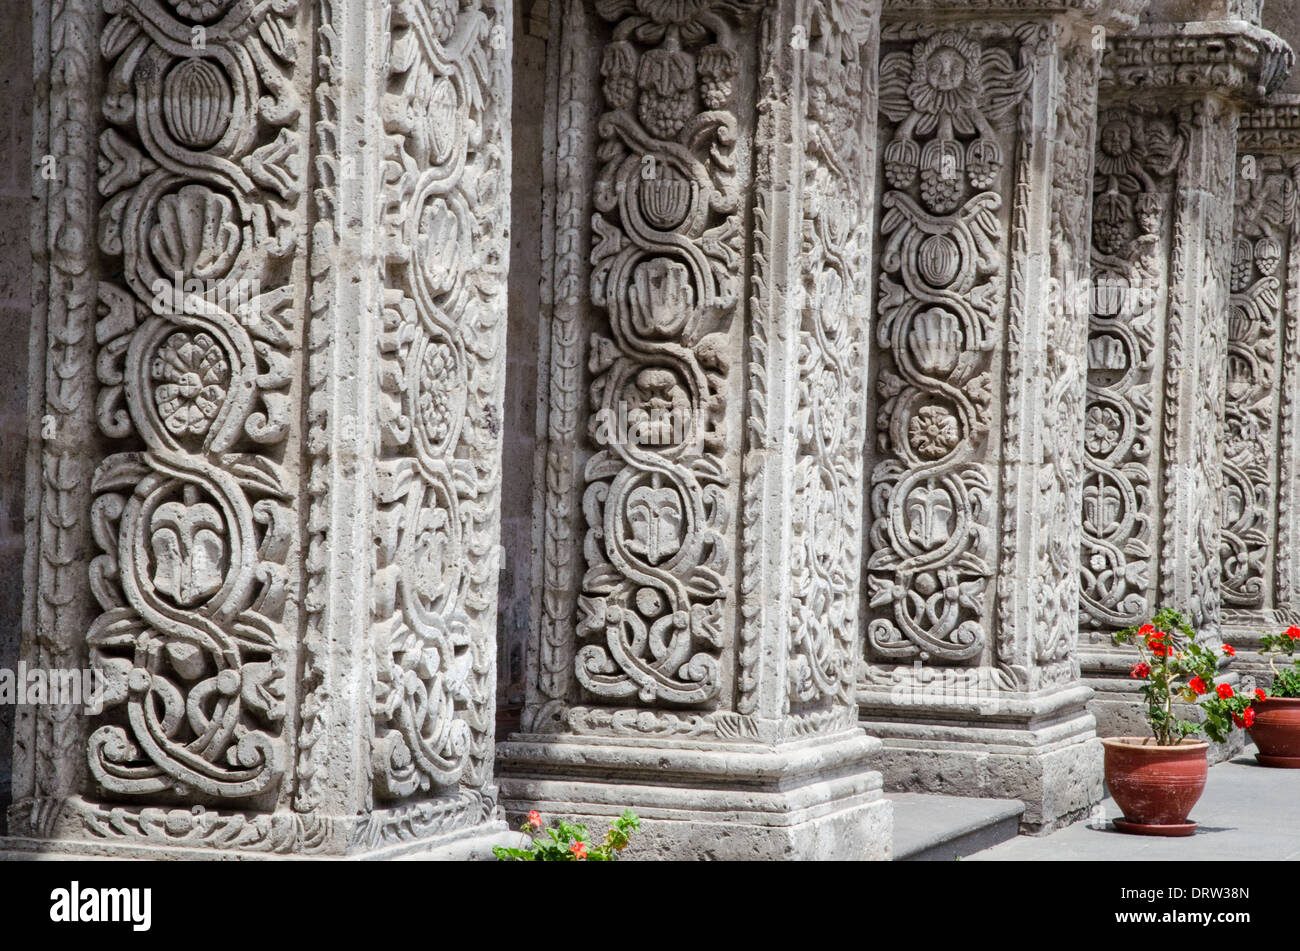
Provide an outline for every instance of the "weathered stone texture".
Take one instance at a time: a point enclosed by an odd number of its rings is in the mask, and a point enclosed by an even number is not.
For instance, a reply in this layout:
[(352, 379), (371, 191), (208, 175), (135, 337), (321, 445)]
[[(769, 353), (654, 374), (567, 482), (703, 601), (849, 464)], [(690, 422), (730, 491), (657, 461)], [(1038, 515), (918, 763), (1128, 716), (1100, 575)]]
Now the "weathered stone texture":
[[(0, 328), (0, 448), (0, 592), (0, 668), (13, 669), (17, 663), (23, 596), (25, 497), (28, 434), (27, 349), (31, 309), (31, 253), (30, 249), (32, 156), (31, 125), (34, 96), (31, 54), (31, 6), (29, 0), (15, 0), (5, 6), (0, 23), (0, 56), (4, 64), (0, 79), (0, 177)], [(0, 813), (8, 807), (13, 745), (13, 705), (0, 705)], [(0, 833), (5, 820), (0, 814)]]

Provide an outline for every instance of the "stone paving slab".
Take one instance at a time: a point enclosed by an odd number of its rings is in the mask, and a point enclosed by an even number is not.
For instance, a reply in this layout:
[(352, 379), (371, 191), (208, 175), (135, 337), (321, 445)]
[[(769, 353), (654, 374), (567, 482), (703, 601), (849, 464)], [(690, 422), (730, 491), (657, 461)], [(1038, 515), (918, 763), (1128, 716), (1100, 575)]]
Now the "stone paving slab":
[[(1045, 837), (1021, 836), (971, 856), (966, 860), (1072, 860), (1095, 861), (1196, 860), (1217, 861), (1236, 859), (1265, 860), (1300, 860), (1300, 771), (1259, 767), (1254, 758), (1255, 746), (1248, 746), (1244, 754), (1210, 769), (1206, 790), (1190, 817), (1201, 824), (1196, 835), (1180, 839), (1159, 839), (1117, 833), (1108, 820), (1103, 828), (1094, 828), (1091, 820), (1077, 823)], [(1109, 797), (1103, 803), (1107, 820), (1117, 817), (1120, 811)]]
[(1024, 805), (1019, 800), (970, 798), (916, 793), (889, 793), (894, 817), (893, 858), (897, 861), (939, 858), (950, 859), (958, 855), (970, 854), (1015, 836)]

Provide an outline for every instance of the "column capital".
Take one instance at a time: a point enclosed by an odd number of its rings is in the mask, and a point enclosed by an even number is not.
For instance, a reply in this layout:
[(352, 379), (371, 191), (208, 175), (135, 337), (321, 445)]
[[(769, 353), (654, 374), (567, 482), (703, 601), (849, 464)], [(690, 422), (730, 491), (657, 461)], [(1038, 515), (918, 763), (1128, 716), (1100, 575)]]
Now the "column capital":
[(1268, 31), (1241, 20), (1147, 24), (1130, 34), (1111, 39), (1102, 62), (1101, 90), (1103, 98), (1141, 98), (1155, 93), (1182, 98), (1217, 95), (1251, 102), (1261, 100), (1285, 81), (1294, 62), (1294, 53), (1285, 41)]
[(1300, 94), (1292, 94), (1274, 98), (1242, 115), (1238, 131), (1238, 153), (1262, 151), (1300, 152)]

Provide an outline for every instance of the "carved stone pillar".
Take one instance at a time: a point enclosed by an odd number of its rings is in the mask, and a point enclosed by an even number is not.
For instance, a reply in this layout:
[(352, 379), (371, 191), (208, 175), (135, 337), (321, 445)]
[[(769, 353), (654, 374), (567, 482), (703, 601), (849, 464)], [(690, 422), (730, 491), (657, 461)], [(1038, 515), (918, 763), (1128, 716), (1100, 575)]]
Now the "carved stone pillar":
[(1224, 636), (1239, 648), (1234, 666), (1266, 687), (1273, 680), (1268, 662), (1257, 653), (1260, 633), (1277, 633), (1300, 621), (1300, 497), (1300, 308), (1300, 95), (1271, 99), (1242, 116), (1237, 138), (1236, 215), (1228, 321), (1224, 465), (1221, 491), (1222, 533), (1220, 542)]
[[(1184, 24), (1152, 24), (1109, 45), (1104, 65), (1093, 200), (1093, 305), (1089, 328), (1089, 372), (1080, 603), (1081, 657), (1086, 680), (1098, 693), (1090, 705), (1101, 735), (1148, 735), (1138, 682), (1128, 676), (1137, 651), (1112, 644), (1114, 630), (1144, 621), (1161, 605), (1178, 609), (1209, 644), (1219, 643), (1224, 586), (1220, 555), (1220, 497), (1224, 468), (1225, 363), (1229, 356), (1229, 292), (1232, 257), (1232, 202), (1238, 114), (1243, 104), (1285, 77), (1289, 51), (1278, 38), (1241, 20)], [(1242, 744), (1240, 733), (1210, 755), (1225, 758)]]
[[(1052, 2), (994, 6), (972, 21), (966, 3), (887, 3), (882, 27), (879, 233), (873, 267), (878, 284), (871, 383), (870, 470), (865, 578), (866, 648), (858, 697), (865, 727), (884, 741), (883, 769), (890, 788), (1022, 799), (1026, 831), (1040, 831), (1079, 816), (1101, 797), (1100, 759), (1076, 656), (1078, 546), (1077, 509), (1081, 495), (1085, 340), (1074, 298), (1086, 275), (1088, 199), (1103, 24)], [(1135, 11), (1128, 4), (1114, 25), (1134, 25)]]
[(545, 462), (539, 493), (539, 598), (523, 731), (497, 749), (506, 812), (535, 808), (602, 824), (630, 804), (646, 821), (641, 849), (664, 856), (873, 858), (889, 854), (891, 814), (867, 761), (878, 744), (859, 728), (853, 690), (858, 627), (865, 368), (867, 363), (876, 67), (876, 6), (870, 2), (725, 0), (686, 5), (653, 0), (552, 3), (550, 248), (553, 265), (544, 333)]
[(38, 5), (37, 162), (41, 204), (32, 352), (34, 450), (23, 660), (37, 668), (94, 668), (106, 682), (101, 713), (48, 705), (20, 709), (8, 848), (134, 855), (475, 853), (499, 830), (492, 779), (493, 661), (509, 154), (503, 135), (509, 107), (510, 6), (490, 0), (276, 0), (72, 0)]

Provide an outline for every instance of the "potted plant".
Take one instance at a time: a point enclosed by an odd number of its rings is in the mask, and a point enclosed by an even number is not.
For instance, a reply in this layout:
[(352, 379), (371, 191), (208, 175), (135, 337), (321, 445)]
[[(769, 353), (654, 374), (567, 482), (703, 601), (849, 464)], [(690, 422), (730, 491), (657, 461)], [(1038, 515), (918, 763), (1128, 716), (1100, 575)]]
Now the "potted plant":
[[(1197, 825), (1187, 817), (1203, 791), (1208, 772), (1207, 755), (1208, 743), (1196, 738), (1203, 733), (1216, 742), (1224, 742), (1234, 726), (1246, 727), (1254, 717), (1250, 713), (1251, 697), (1238, 695), (1229, 684), (1214, 685), (1220, 659), (1217, 652), (1197, 642), (1195, 633), (1180, 613), (1163, 607), (1149, 623), (1124, 629), (1113, 636), (1116, 643), (1136, 645), (1141, 659), (1131, 667), (1131, 676), (1141, 681), (1152, 737), (1123, 737), (1103, 739), (1105, 776), (1108, 789), (1125, 816), (1113, 822), (1118, 831), (1135, 834), (1170, 836), (1192, 835)], [(1203, 715), (1203, 723), (1185, 717), (1186, 708), (1174, 705), (1177, 698), (1198, 706)], [(1221, 649), (1230, 656), (1236, 651), (1228, 644)]]
[(528, 815), (520, 831), (525, 837), (521, 848), (494, 846), (493, 853), (499, 859), (505, 861), (614, 861), (628, 844), (632, 833), (640, 828), (640, 818), (628, 809), (614, 822), (600, 845), (591, 845), (588, 841), (588, 828), (584, 825), (561, 821), (543, 832), (541, 815), (534, 809)]
[[(1261, 653), (1268, 657), (1274, 680), (1268, 691), (1256, 689), (1256, 698), (1249, 713), (1255, 714), (1248, 733), (1258, 748), (1256, 758), (1261, 764), (1273, 767), (1300, 768), (1300, 668), (1291, 660), (1300, 641), (1300, 627), (1292, 626), (1281, 634), (1264, 636), (1261, 640)], [(1273, 661), (1284, 654), (1290, 661), (1280, 670)]]

